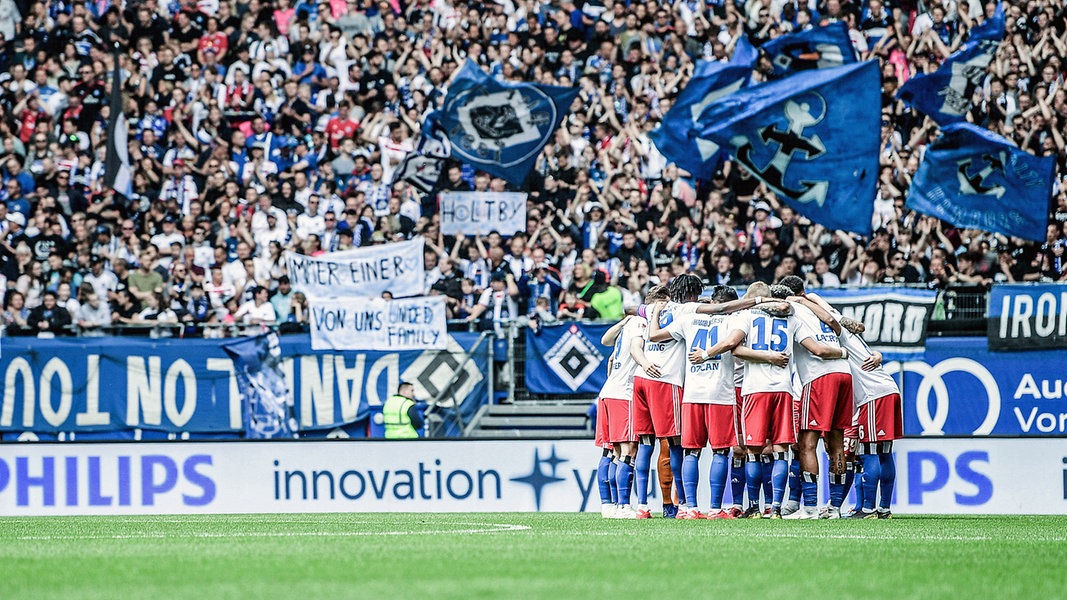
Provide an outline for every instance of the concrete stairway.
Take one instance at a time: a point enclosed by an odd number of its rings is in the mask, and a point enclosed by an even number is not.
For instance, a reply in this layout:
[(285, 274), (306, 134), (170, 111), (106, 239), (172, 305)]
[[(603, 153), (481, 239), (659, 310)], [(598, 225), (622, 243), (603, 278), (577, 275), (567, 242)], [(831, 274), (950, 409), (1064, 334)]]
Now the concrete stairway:
[(588, 439), (594, 437), (590, 421), (586, 415), (591, 402), (582, 402), (551, 404), (520, 402), (515, 404), (490, 406), (471, 431), (470, 437), (475, 438), (497, 437), (506, 438), (518, 438)]

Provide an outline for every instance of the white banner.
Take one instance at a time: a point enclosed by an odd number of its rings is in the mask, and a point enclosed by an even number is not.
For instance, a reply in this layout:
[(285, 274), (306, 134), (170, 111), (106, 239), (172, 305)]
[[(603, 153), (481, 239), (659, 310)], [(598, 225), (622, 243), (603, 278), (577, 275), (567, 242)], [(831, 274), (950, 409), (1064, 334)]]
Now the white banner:
[(472, 192), (445, 192), (440, 195), (441, 230), (444, 235), (485, 235), (493, 231), (507, 236), (526, 229), (526, 193)]
[(444, 350), (447, 345), (446, 307), (443, 295), (392, 300), (372, 297), (326, 298), (309, 298), (311, 325), (311, 342), (313, 350), (365, 350), (388, 351), (419, 350)]
[[(5, 444), (0, 447), (0, 516), (124, 514), (350, 512), (359, 512), (598, 511), (600, 506), (596, 470), (601, 453), (588, 441), (465, 440), (461, 441), (330, 441), (323, 442), (47, 444)], [(910, 514), (1067, 514), (1067, 439), (955, 439), (933, 438), (898, 441), (894, 513)], [(708, 485), (701, 480), (699, 506), (708, 507)], [(658, 512), (658, 478), (652, 474), (652, 503)], [(702, 455), (701, 477), (706, 475), (711, 452)]]
[(395, 297), (401, 297), (421, 295), (425, 290), (425, 274), (423, 258), (424, 239), (419, 237), (410, 241), (371, 246), (340, 252), (329, 253), (314, 257), (286, 252), (288, 275), (294, 288), (310, 296), (378, 296), (387, 291)]

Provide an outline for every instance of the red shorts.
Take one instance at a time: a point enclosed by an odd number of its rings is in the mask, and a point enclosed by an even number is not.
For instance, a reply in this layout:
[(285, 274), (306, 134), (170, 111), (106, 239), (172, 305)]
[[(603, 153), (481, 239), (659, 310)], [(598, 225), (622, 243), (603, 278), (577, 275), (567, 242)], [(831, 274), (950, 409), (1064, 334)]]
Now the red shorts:
[(864, 443), (886, 441), (892, 441), (903, 437), (903, 426), (902, 403), (900, 394), (890, 394), (860, 406), (857, 418), (858, 441)]
[(731, 447), (738, 443), (735, 426), (736, 407), (733, 405), (682, 403), (682, 447), (689, 449), (700, 449), (710, 444), (713, 449), (722, 449)]
[(633, 433), (630, 415), (630, 407), (631, 401), (611, 398), (601, 399), (606, 415), (606, 440), (612, 443), (629, 442), (636, 441), (636, 437)]
[(608, 446), (608, 417), (604, 398), (598, 398), (596, 406), (596, 425), (594, 441), (596, 447), (604, 448)]
[(762, 447), (768, 444), (788, 445), (796, 443), (796, 437), (793, 431), (792, 396), (787, 392), (762, 392), (743, 396), (741, 408), (741, 440), (743, 446)]
[(681, 407), (682, 387), (665, 382), (643, 378), (635, 378), (631, 417), (633, 422), (633, 432), (636, 436), (653, 434), (658, 438), (666, 438), (678, 436), (681, 432)]
[(852, 375), (844, 373), (831, 373), (822, 376), (804, 385), (799, 408), (799, 430), (809, 430), (825, 432), (832, 430), (843, 430), (851, 425), (853, 413)]

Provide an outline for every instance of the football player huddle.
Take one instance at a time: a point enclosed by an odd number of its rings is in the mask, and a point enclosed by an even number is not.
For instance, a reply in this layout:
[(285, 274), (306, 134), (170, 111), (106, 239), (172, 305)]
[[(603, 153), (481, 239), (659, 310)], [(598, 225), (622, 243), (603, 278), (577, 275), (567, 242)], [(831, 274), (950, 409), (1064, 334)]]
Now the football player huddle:
[[(803, 279), (790, 276), (775, 285), (754, 282), (741, 299), (733, 287), (717, 286), (706, 299), (700, 278), (687, 274), (650, 289), (636, 315), (630, 315), (606, 331), (602, 343), (614, 346), (606, 382), (598, 399), (596, 444), (603, 449), (598, 475), (604, 518), (650, 519), (649, 482), (654, 451), (665, 441), (676, 497), (664, 497), (663, 517), (685, 519), (780, 518), (789, 519), (850, 518), (889, 519), (895, 477), (892, 443), (903, 435), (901, 395), (894, 379), (882, 367), (882, 356), (864, 343), (862, 325), (843, 316), (817, 295), (805, 293)], [(700, 456), (709, 447), (712, 454), (708, 476), (710, 506), (699, 506)], [(818, 507), (820, 462), (817, 450), (821, 438), (827, 455), (829, 503)], [(842, 507), (857, 474), (856, 505), (847, 511)], [(731, 491), (732, 505), (723, 505), (727, 486)]]

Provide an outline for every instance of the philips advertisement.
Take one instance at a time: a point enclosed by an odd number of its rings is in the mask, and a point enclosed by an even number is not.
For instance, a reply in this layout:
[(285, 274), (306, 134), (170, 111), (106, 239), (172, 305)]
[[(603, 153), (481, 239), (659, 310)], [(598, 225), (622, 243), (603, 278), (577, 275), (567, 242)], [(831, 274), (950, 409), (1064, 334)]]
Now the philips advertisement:
[[(42, 440), (159, 439), (169, 437), (240, 437), (253, 428), (233, 357), (223, 349), (227, 342), (208, 340), (156, 340), (121, 338), (94, 338), (55, 340), (13, 338), (5, 341), (0, 366), (0, 434), (3, 440)], [(458, 333), (448, 337), (448, 350), (385, 352), (313, 352), (308, 335), (279, 337), (277, 365), (291, 399), (283, 399), (301, 435), (330, 431), (365, 419), (393, 393), (401, 381), (414, 382), (417, 400), (434, 400), (461, 368), (445, 399), (458, 404), (468, 423), (479, 405), (487, 401), (487, 344), (481, 344), (472, 361), (463, 361), (467, 351), (477, 343), (478, 334)]]
[(1067, 284), (1043, 284), (1037, 285), (1011, 284), (994, 286), (990, 292), (987, 333), (989, 348), (995, 350), (1067, 349)]
[[(0, 516), (59, 515), (340, 512), (408, 512), (543, 511), (566, 512), (599, 511), (596, 471), (600, 453), (589, 441), (464, 441), (444, 442), (343, 441), (226, 443), (214, 442), (70, 445), (56, 444), (8, 444), (0, 447)], [(909, 439), (896, 443), (897, 477), (892, 511), (903, 514), (1017, 514), (1022, 513), (1067, 514), (1067, 440), (983, 439)], [(651, 504), (658, 506), (656, 475), (652, 475)], [(708, 505), (708, 487), (701, 484), (699, 505)]]
[(1020, 353), (990, 353), (983, 338), (932, 338), (927, 342), (925, 360), (886, 364), (891, 373), (901, 371), (906, 436), (982, 436), (995, 435), (1018, 436), (1067, 436), (1067, 352), (1050, 350)]

